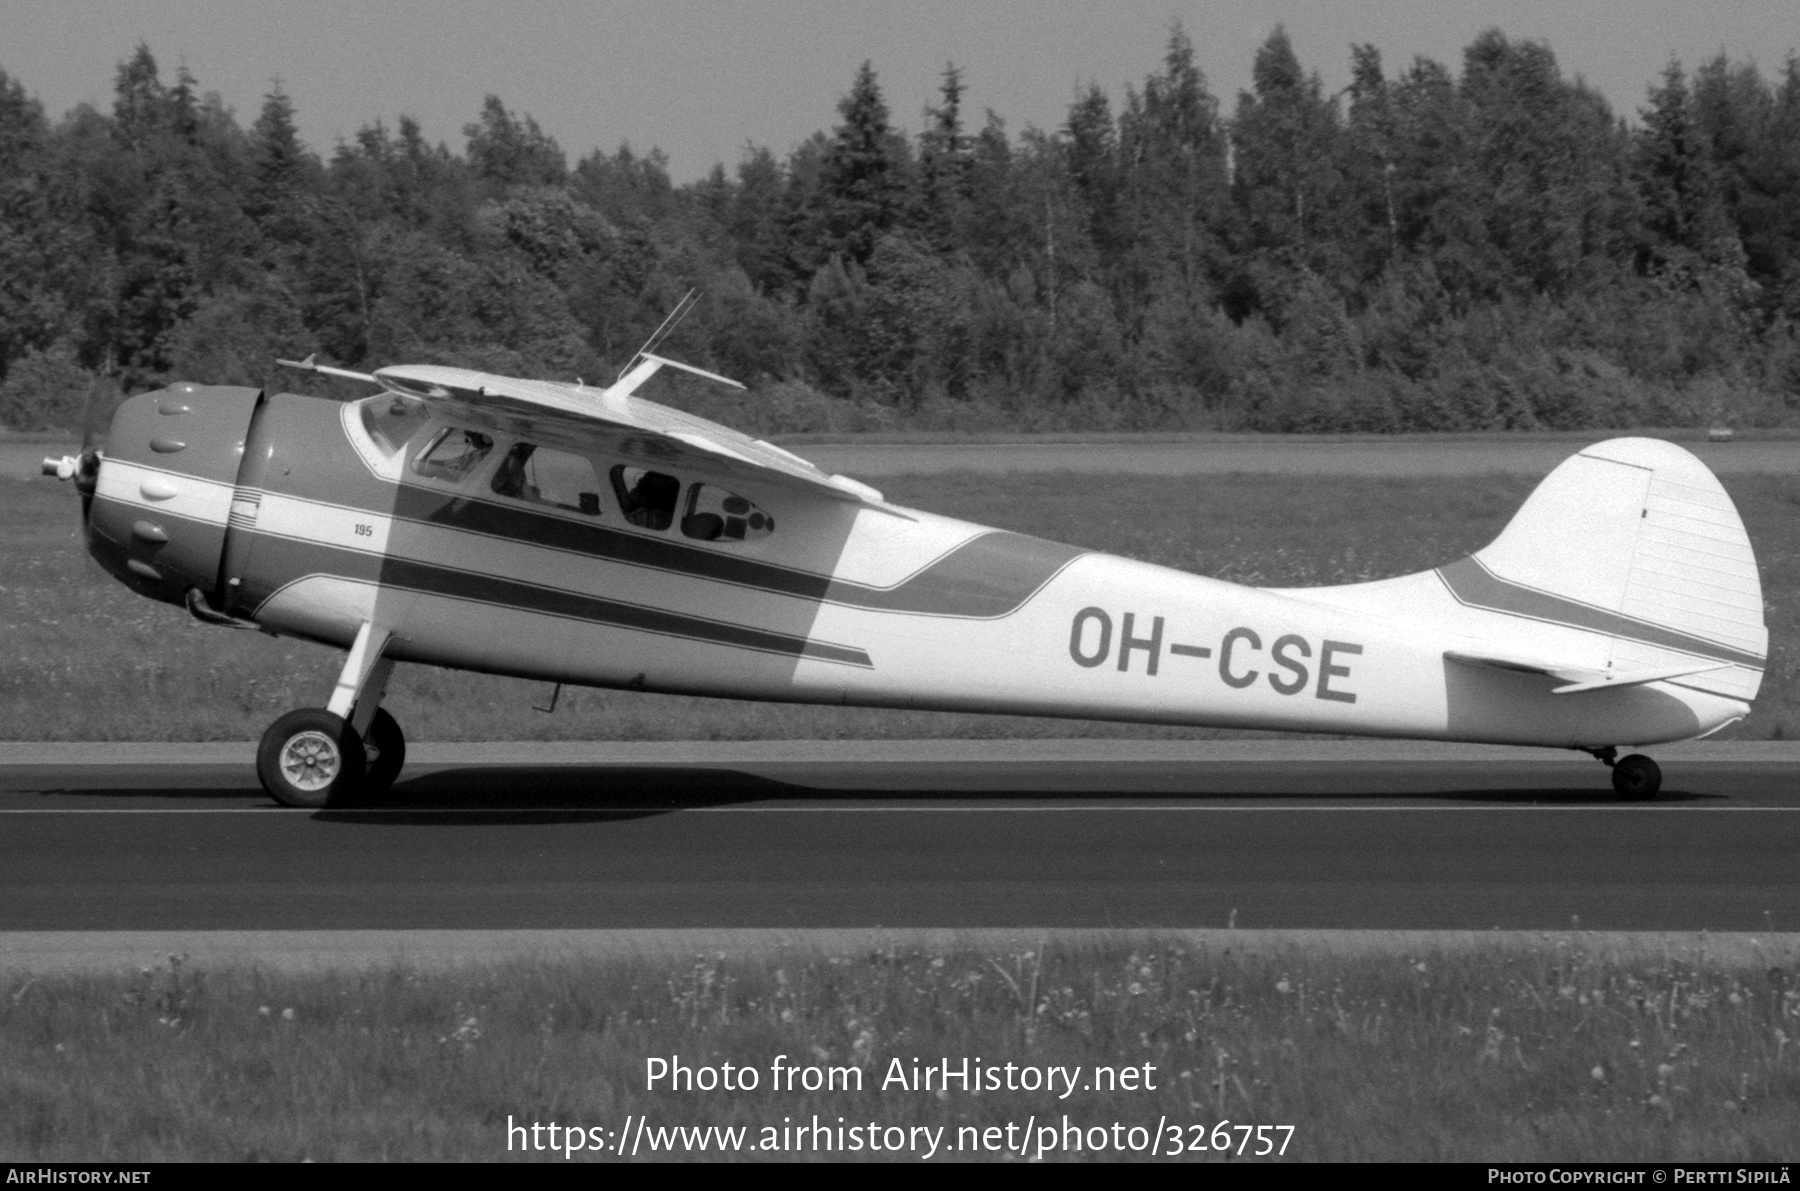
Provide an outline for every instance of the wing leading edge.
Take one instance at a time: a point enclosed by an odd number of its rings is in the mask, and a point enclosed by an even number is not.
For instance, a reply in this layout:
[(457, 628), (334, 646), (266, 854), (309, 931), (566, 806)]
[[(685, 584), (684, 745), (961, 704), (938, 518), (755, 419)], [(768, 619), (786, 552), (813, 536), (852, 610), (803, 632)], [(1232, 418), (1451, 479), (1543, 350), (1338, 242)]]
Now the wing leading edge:
[(685, 462), (700, 463), (715, 471), (767, 480), (851, 502), (882, 502), (882, 493), (847, 477), (829, 474), (791, 452), (728, 427), (631, 395), (663, 367), (672, 367), (739, 388), (739, 382), (645, 352), (617, 382), (608, 388), (517, 378), (440, 365), (399, 365), (366, 374), (319, 365), (312, 359), (277, 362), (301, 370), (365, 381), (421, 401), (469, 424), (525, 434), (579, 449), (595, 447), (676, 467)]

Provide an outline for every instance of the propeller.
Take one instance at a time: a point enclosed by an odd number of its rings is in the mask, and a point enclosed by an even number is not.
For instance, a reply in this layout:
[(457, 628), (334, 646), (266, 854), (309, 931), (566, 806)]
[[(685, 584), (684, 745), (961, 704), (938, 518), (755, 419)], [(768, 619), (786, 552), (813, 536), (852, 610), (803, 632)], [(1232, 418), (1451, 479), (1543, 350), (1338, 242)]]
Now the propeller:
[(91, 392), (84, 415), (82, 444), (79, 455), (59, 458), (45, 458), (42, 472), (65, 480), (73, 479), (85, 502), (91, 497), (98, 474), (100, 460), (104, 453), (112, 418), (125, 399), (125, 394), (109, 385), (96, 384)]
[(112, 417), (125, 399), (125, 394), (112, 386), (96, 384), (90, 395), (85, 412), (82, 451), (83, 455), (103, 452)]

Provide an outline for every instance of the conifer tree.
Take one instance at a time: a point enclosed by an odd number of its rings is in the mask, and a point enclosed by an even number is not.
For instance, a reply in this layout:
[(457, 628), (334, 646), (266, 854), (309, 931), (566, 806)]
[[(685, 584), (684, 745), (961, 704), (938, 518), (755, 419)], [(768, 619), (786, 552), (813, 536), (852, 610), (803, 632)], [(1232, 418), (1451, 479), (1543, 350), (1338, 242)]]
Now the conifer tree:
[(1650, 91), (1650, 106), (1642, 113), (1644, 125), (1636, 140), (1636, 175), (1642, 202), (1642, 217), (1650, 239), (1646, 249), (1666, 264), (1673, 248), (1715, 265), (1732, 261), (1741, 250), (1728, 223), (1718, 175), (1705, 134), (1697, 122), (1683, 68), (1673, 60), (1665, 67), (1661, 84)]
[(895, 225), (902, 209), (907, 186), (908, 160), (905, 141), (890, 127), (888, 110), (870, 61), (863, 61), (850, 91), (837, 105), (843, 121), (835, 130), (822, 161), (819, 196), (821, 221), (828, 249), (860, 264), (868, 262), (881, 235)]
[(1139, 324), (1152, 292), (1172, 276), (1175, 287), (1210, 287), (1225, 268), (1223, 238), (1235, 220), (1227, 181), (1226, 142), (1217, 117), (1217, 106), (1197, 65), (1191, 41), (1178, 23), (1171, 31), (1161, 72), (1146, 78), (1142, 93), (1130, 92), (1120, 120), (1120, 225), (1125, 244), (1117, 294), (1129, 326)]
[(961, 114), (961, 99), (965, 89), (959, 68), (947, 63), (940, 86), (940, 103), (926, 108), (927, 128), (921, 136), (917, 175), (919, 195), (916, 223), (929, 242), (940, 251), (953, 251), (959, 246), (968, 198), (970, 160), (968, 138), (964, 135)]
[(495, 94), (485, 96), (479, 120), (464, 126), (463, 132), (468, 141), (468, 158), (477, 175), (499, 185), (557, 185), (567, 176), (566, 160), (559, 144), (542, 131), (531, 116), (515, 117)]
[(1098, 85), (1093, 83), (1072, 103), (1063, 130), (1068, 171), (1081, 201), (1090, 240), (1100, 251), (1109, 253), (1117, 247), (1119, 232), (1119, 199), (1120, 169), (1118, 135), (1108, 96)]

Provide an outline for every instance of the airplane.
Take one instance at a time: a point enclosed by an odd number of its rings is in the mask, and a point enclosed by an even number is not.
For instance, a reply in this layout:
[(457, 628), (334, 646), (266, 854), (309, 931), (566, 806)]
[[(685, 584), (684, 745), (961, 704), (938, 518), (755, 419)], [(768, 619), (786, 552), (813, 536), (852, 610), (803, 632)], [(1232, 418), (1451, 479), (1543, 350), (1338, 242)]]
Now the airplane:
[(779, 446), (633, 395), (664, 367), (735, 383), (654, 353), (655, 336), (609, 387), (520, 379), (441, 365), (397, 365), (362, 373), (305, 360), (281, 364), (373, 386), (358, 400), (182, 382), (126, 399), (80, 454), (43, 462), (79, 489), (88, 552), (130, 589), (217, 625), (321, 642), (347, 652), (327, 703), (279, 716), (258, 743), (258, 779), (279, 804), (311, 808), (353, 804), (385, 792), (404, 767), (405, 736), (380, 700), (396, 663), (420, 663), (592, 687), (726, 697), (1554, 747), (1587, 752), (1608, 766), (1618, 796), (1648, 799), (1662, 784), (1653, 759), (1619, 750), (1711, 734), (1749, 714), (1766, 666), (1768, 638), (1753, 548), (1730, 498), (1698, 458), (1667, 441), (1622, 437), (1583, 448), (1549, 473), (1491, 545), (1421, 574), (1343, 586), (1262, 590), (898, 506), (868, 485), (820, 469)]

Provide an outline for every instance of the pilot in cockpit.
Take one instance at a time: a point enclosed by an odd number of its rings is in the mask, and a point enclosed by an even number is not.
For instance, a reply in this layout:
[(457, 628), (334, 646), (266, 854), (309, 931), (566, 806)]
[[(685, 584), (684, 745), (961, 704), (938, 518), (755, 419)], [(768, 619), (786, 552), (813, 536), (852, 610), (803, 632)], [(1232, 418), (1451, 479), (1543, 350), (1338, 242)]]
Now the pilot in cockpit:
[(508, 452), (496, 470), (491, 489), (497, 494), (530, 500), (540, 499), (537, 488), (529, 482), (526, 466), (535, 449), (533, 444), (517, 443)]
[(631, 524), (657, 530), (667, 529), (671, 523), (681, 484), (675, 477), (649, 470), (640, 476), (622, 501), (622, 510)]

